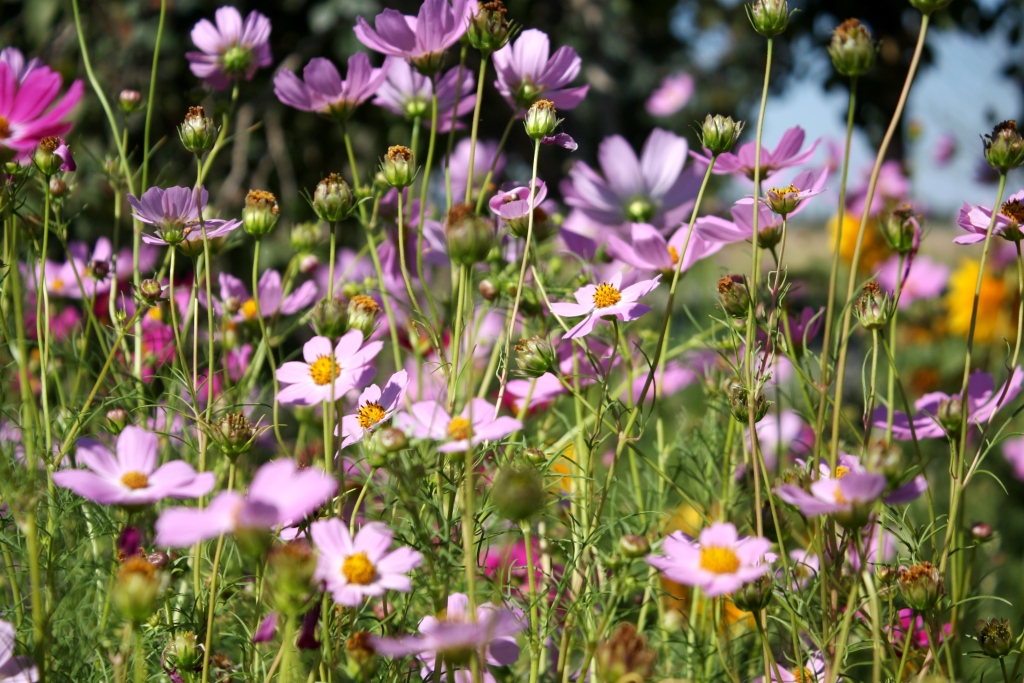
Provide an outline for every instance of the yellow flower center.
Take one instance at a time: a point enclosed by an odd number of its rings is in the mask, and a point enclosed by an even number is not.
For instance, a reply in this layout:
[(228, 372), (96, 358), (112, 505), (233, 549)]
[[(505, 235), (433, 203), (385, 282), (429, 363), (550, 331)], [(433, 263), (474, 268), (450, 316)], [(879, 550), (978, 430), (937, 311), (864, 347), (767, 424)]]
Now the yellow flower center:
[(0, 139), (4, 139), (8, 137), (10, 133), (10, 125), (8, 119), (0, 115)]
[(150, 308), (146, 315), (152, 320), (159, 322), (162, 321), (162, 312), (160, 307), (154, 307)]
[(779, 197), (781, 197), (789, 193), (798, 194), (800, 190), (793, 185), (791, 183), (789, 186), (782, 188), (776, 188), (768, 190), (766, 194), (773, 195)]
[(55, 278), (52, 283), (52, 288), (55, 290), (62, 290), (64, 287), (64, 281), (60, 278)]
[(148, 487), (149, 484), (147, 475), (137, 471), (130, 471), (121, 476), (121, 483), (133, 490), (141, 489)]
[(812, 671), (809, 668), (805, 667), (801, 669), (793, 671), (794, 683), (815, 683), (816, 677)]
[(736, 572), (740, 565), (739, 559), (731, 548), (710, 546), (701, 549), (700, 567), (705, 570), (717, 574), (727, 574)]
[(1014, 223), (1019, 225), (1024, 223), (1024, 204), (1019, 200), (1009, 200), (1002, 205), (1000, 213)]
[(376, 568), (369, 560), (366, 552), (359, 552), (347, 557), (344, 561), (342, 568), (342, 573), (349, 583), (359, 585), (367, 585), (371, 583), (376, 573)]
[(341, 366), (337, 363), (332, 363), (330, 357), (324, 356), (317, 359), (310, 367), (310, 375), (315, 384), (321, 386), (326, 385), (339, 376), (341, 372)]
[(843, 494), (840, 486), (837, 485), (835, 488), (834, 493), (835, 502), (838, 504), (843, 505), (847, 504), (847, 500)]
[(468, 439), (472, 432), (469, 420), (463, 417), (455, 417), (450, 422), (447, 429), (448, 435), (454, 440), (459, 441)]
[(377, 424), (384, 419), (386, 412), (384, 408), (377, 402), (370, 402), (360, 407), (357, 413), (358, 424), (365, 430)]
[(593, 296), (593, 300), (596, 308), (605, 308), (613, 306), (621, 301), (621, 295), (620, 291), (608, 283), (602, 283), (597, 288)]
[(244, 317), (248, 320), (254, 320), (257, 314), (257, 306), (254, 299), (252, 297), (242, 305), (240, 309)]
[(679, 255), (677, 249), (673, 246), (668, 246), (668, 252), (670, 256), (672, 264), (674, 265), (678, 264), (679, 260)]
[(839, 465), (841, 466), (837, 466), (835, 473), (835, 479), (840, 480), (850, 473), (850, 469), (844, 466)]

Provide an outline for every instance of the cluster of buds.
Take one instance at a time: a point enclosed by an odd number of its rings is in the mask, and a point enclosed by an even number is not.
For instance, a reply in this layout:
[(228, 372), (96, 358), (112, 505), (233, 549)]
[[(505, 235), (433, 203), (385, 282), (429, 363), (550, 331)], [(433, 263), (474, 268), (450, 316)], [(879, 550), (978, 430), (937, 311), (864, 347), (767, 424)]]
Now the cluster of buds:
[(994, 169), (1003, 174), (1024, 164), (1024, 139), (1021, 135), (1014, 120), (1007, 120), (997, 124), (993, 129), (992, 133), (983, 136), (984, 153), (987, 162)]
[(526, 339), (522, 339), (515, 345), (516, 361), (519, 373), (523, 376), (529, 378), (537, 378), (552, 370), (557, 362), (557, 356), (554, 347), (550, 341), (537, 335)]
[(882, 235), (892, 250), (902, 255), (906, 255), (916, 251), (919, 246), (921, 231), (920, 225), (913, 211), (913, 207), (908, 204), (904, 204), (883, 216), (879, 224)]
[(561, 121), (557, 116), (557, 112), (553, 103), (548, 100), (542, 99), (533, 103), (528, 110), (524, 123), (526, 131), (531, 139), (538, 141), (553, 134)]
[(730, 152), (735, 145), (744, 127), (744, 121), (736, 122), (731, 117), (719, 115), (712, 116), (708, 113), (699, 132), (702, 146), (715, 156)]
[(481, 2), (477, 12), (470, 21), (467, 28), (466, 37), (470, 45), (481, 52), (485, 57), (505, 46), (516, 31), (515, 25), (506, 18), (507, 10), (501, 0), (494, 0), (486, 3)]
[(392, 187), (400, 190), (412, 185), (418, 173), (413, 153), (409, 148), (399, 145), (389, 147), (384, 160), (381, 165), (381, 171), (387, 184)]
[(867, 330), (872, 331), (882, 329), (891, 318), (895, 309), (895, 303), (892, 296), (887, 292), (883, 291), (876, 281), (869, 281), (863, 288), (861, 295), (854, 303), (854, 312), (862, 326)]
[(827, 49), (833, 65), (837, 72), (844, 76), (851, 77), (857, 77), (866, 73), (873, 65), (876, 52), (876, 46), (867, 28), (856, 19), (851, 18), (846, 20), (833, 30), (831, 40)]
[[(731, 385), (729, 393), (730, 409), (733, 416), (736, 420), (744, 424), (748, 423), (750, 401), (748, 389), (738, 381)], [(757, 390), (753, 399), (754, 417), (754, 423), (760, 422), (768, 412), (771, 402), (767, 400), (762, 391)]]
[(454, 205), (449, 212), (444, 226), (448, 245), (448, 253), (452, 260), (463, 265), (471, 266), (486, 259), (494, 243), (495, 231), (492, 222), (478, 215), (471, 204), (463, 205)]
[(622, 623), (611, 637), (599, 642), (594, 655), (598, 678), (603, 683), (617, 683), (622, 680), (632, 683), (642, 683), (652, 677), (656, 653), (654, 649), (649, 648), (646, 637), (636, 631), (636, 627), (630, 623)]
[(335, 223), (348, 217), (357, 206), (352, 190), (340, 174), (331, 173), (319, 183), (315, 189), (311, 203), (315, 213), (322, 220), (329, 223)]
[(746, 6), (748, 17), (755, 31), (767, 38), (771, 38), (784, 32), (788, 26), (790, 13), (786, 0), (756, 0), (750, 5)]
[(987, 622), (981, 619), (977, 623), (977, 640), (982, 651), (988, 656), (994, 658), (1002, 658), (1008, 655), (1012, 648), (1014, 638), (1012, 628), (1009, 620), (992, 618)]
[(936, 605), (943, 591), (941, 574), (936, 566), (929, 562), (925, 561), (908, 567), (900, 567), (897, 573), (897, 584), (901, 594), (909, 607), (920, 614), (926, 612)]
[(514, 522), (524, 522), (544, 508), (545, 495), (541, 478), (536, 468), (530, 463), (521, 463), (506, 466), (500, 470), (493, 482), (491, 493), (500, 514), (505, 518)]
[(204, 108), (199, 106), (190, 107), (182, 125), (178, 129), (180, 139), (186, 150), (200, 156), (213, 147), (216, 141), (218, 130), (214, 120), (206, 116)]
[(268, 191), (258, 190), (251, 190), (246, 194), (245, 205), (242, 211), (242, 222), (244, 230), (253, 237), (260, 239), (270, 233), (278, 222), (280, 210), (274, 195)]

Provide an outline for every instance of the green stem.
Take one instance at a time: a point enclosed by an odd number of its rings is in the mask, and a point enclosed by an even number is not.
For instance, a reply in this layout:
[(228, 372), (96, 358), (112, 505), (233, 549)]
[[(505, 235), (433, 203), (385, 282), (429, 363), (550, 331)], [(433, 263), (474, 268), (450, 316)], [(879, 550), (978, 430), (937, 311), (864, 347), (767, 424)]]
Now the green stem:
[(471, 128), (470, 147), (470, 152), (464, 203), (468, 206), (471, 202), (475, 164), (475, 157), (480, 115), (482, 105), (486, 71), (489, 54), (484, 52), (481, 57), (477, 85), (476, 98)]
[[(206, 630), (201, 683), (207, 683), (208, 678), (210, 654), (213, 646), (213, 635), (216, 604), (220, 563), (225, 536), (222, 532), (218, 538), (211, 571), (209, 603), (207, 615)], [(228, 473), (228, 491), (233, 490), (235, 471), (235, 465), (231, 462)]]
[(518, 117), (518, 107), (513, 112), (505, 129), (501, 137), (489, 170), (482, 184), (482, 190), (478, 197), (475, 208), (477, 215), (481, 212), (484, 201), (486, 197), (486, 190), (490, 185), (492, 179), (496, 171), (497, 165), (515, 123)]
[(134, 663), (134, 683), (146, 683), (148, 674), (147, 669), (145, 639), (143, 631), (140, 626), (136, 625), (133, 628), (135, 642)]
[(334, 221), (329, 224), (330, 233), (329, 240), (329, 267), (328, 290), (327, 299), (334, 300), (335, 272), (337, 229), (337, 225)]

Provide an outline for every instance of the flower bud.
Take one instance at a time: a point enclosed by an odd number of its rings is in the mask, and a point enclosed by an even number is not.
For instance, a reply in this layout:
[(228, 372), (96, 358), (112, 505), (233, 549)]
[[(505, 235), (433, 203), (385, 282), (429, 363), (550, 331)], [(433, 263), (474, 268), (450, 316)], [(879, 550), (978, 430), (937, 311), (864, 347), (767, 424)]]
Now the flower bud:
[(647, 539), (643, 536), (636, 534), (627, 534), (620, 537), (618, 544), (619, 552), (624, 556), (631, 559), (635, 559), (647, 555), (650, 551), (650, 545)]
[(162, 300), (163, 289), (159, 282), (153, 279), (146, 278), (140, 283), (139, 292), (143, 299), (149, 303), (154, 304)]
[(384, 161), (381, 167), (382, 172), (388, 185), (395, 188), (401, 189), (412, 185), (417, 175), (417, 170), (412, 152), (409, 148), (399, 145), (389, 147)]
[(130, 114), (137, 110), (141, 104), (141, 94), (138, 90), (124, 89), (119, 93), (119, 105), (122, 112), (126, 114)]
[(331, 173), (318, 184), (314, 191), (312, 203), (314, 211), (320, 219), (329, 223), (335, 223), (348, 217), (356, 206), (351, 188), (340, 174)]
[[(783, 188), (774, 188), (766, 190), (764, 202), (770, 210), (779, 215), (786, 216), (794, 211), (801, 201), (799, 189), (792, 184)], [(781, 233), (778, 238), (781, 239)]]
[(299, 254), (308, 254), (314, 250), (321, 241), (321, 224), (317, 221), (311, 221), (309, 222), (299, 223), (292, 227), (289, 236), (292, 249)]
[(238, 411), (234, 413), (229, 412), (217, 422), (214, 438), (227, 457), (233, 461), (240, 455), (249, 451), (258, 433), (255, 427), (242, 412)]
[(294, 540), (274, 549), (268, 559), (268, 578), (272, 594), (272, 601), (276, 609), (286, 616), (297, 616), (302, 613), (313, 592), (312, 580), (317, 564), (316, 555), (309, 543), (303, 540)]
[(719, 303), (722, 309), (733, 318), (745, 318), (749, 311), (750, 304), (748, 291), (741, 276), (724, 276), (718, 280), (717, 287), (719, 294)]
[(488, 301), (494, 301), (499, 297), (500, 292), (497, 286), (490, 279), (483, 279), (479, 285), (479, 292), (484, 299)]
[(927, 612), (937, 603), (942, 591), (942, 579), (937, 567), (926, 561), (909, 567), (901, 567), (897, 573), (897, 583), (901, 594), (909, 607), (918, 612)]
[(242, 211), (242, 221), (244, 230), (249, 234), (258, 239), (263, 237), (270, 233), (277, 224), (279, 217), (279, 207), (274, 195), (268, 191), (258, 190), (251, 190), (246, 194), (245, 205)]
[(507, 519), (514, 522), (521, 522), (527, 520), (543, 508), (545, 499), (542, 481), (535, 467), (527, 464), (508, 465), (500, 470), (492, 484), (491, 493), (500, 514)]
[(789, 22), (790, 12), (786, 0), (756, 0), (746, 7), (749, 20), (756, 31), (766, 38), (771, 38), (785, 31)]
[(875, 577), (879, 583), (884, 586), (891, 584), (896, 577), (896, 569), (889, 565), (876, 564), (874, 567), (874, 573)]
[(197, 636), (191, 632), (178, 633), (168, 644), (163, 651), (164, 664), (168, 669), (188, 672), (200, 670), (203, 657), (203, 646), (197, 642)]
[(467, 28), (466, 36), (470, 45), (482, 52), (485, 56), (505, 46), (512, 34), (513, 26), (506, 17), (507, 10), (500, 0), (480, 4), (477, 12), (470, 21)]
[[(733, 383), (730, 389), (730, 407), (733, 417), (738, 421), (745, 424), (749, 422), (749, 406), (748, 391), (741, 383)], [(771, 404), (765, 397), (762, 392), (758, 391), (754, 399), (754, 422), (757, 423), (765, 416)]]
[(218, 132), (216, 124), (212, 118), (206, 117), (204, 108), (200, 106), (190, 107), (182, 125), (178, 129), (180, 139), (186, 150), (200, 156), (212, 148), (215, 143)]
[(145, 620), (152, 614), (165, 583), (163, 575), (142, 555), (133, 555), (124, 561), (118, 571), (112, 594), (113, 601), (124, 618), (136, 624)]
[(360, 330), (365, 338), (369, 337), (376, 327), (376, 322), (381, 310), (381, 308), (373, 298), (365, 295), (356, 295), (349, 300), (347, 308), (348, 328)]
[(378, 657), (371, 643), (369, 632), (357, 631), (345, 641), (345, 669), (350, 678), (357, 680), (366, 681), (373, 677), (378, 668)]
[(638, 633), (634, 624), (626, 622), (620, 625), (611, 637), (599, 642), (594, 655), (598, 678), (601, 683), (616, 683), (627, 681), (631, 683), (643, 683), (652, 677), (656, 651), (648, 646), (646, 637)]
[(988, 523), (982, 522), (975, 522), (971, 528), (971, 534), (976, 543), (984, 543), (990, 540), (993, 534), (993, 529)]
[(448, 244), (448, 254), (454, 262), (464, 265), (472, 265), (485, 260), (490, 251), (494, 241), (494, 228), (492, 222), (476, 214), (473, 205), (454, 205), (449, 212), (445, 225), (445, 232)]
[(341, 337), (348, 329), (348, 307), (343, 300), (336, 298), (324, 298), (315, 305), (312, 312), (312, 326), (318, 335), (334, 339)]
[(924, 14), (929, 14), (944, 7), (949, 4), (952, 0), (910, 0), (910, 4)]
[(1021, 166), (1024, 161), (1024, 142), (1014, 120), (1007, 120), (996, 125), (991, 133), (983, 136), (984, 153), (986, 160), (991, 167), (1004, 175), (1011, 169)]
[(844, 76), (853, 77), (861, 76), (869, 70), (874, 62), (876, 47), (867, 28), (856, 19), (850, 18), (843, 22), (833, 30), (831, 40), (827, 49), (832, 61), (833, 65), (837, 72)]
[(881, 290), (877, 282), (871, 281), (864, 286), (861, 296), (854, 302), (854, 312), (862, 326), (867, 330), (878, 330), (884, 327), (890, 319), (895, 309), (895, 302), (890, 294)]
[(148, 554), (146, 558), (152, 565), (158, 569), (166, 568), (170, 563), (171, 558), (166, 552), (160, 551), (155, 551)]
[(74, 163), (69, 152), (61, 139), (55, 136), (48, 136), (41, 139), (33, 157), (33, 162), (42, 175), (51, 176), (63, 170), (71, 171), (75, 170)]
[(307, 254), (302, 256), (299, 262), (299, 271), (306, 275), (314, 275), (318, 269), (320, 262), (317, 256), (313, 254)]
[(733, 603), (740, 609), (749, 612), (758, 612), (766, 607), (771, 601), (773, 594), (773, 581), (772, 574), (768, 573), (754, 580), (744, 584), (732, 594)]
[(1013, 634), (1011, 625), (1008, 619), (1001, 620), (993, 618), (987, 622), (981, 619), (977, 623), (977, 640), (982, 651), (990, 657), (999, 659), (1004, 657), (1010, 653), (1013, 642)]
[(902, 477), (905, 472), (905, 465), (903, 455), (899, 446), (892, 443), (888, 444), (880, 441), (870, 445), (865, 452), (864, 461), (868, 470), (882, 474), (893, 484), (897, 483)]
[(383, 451), (387, 453), (394, 453), (406, 449), (408, 445), (407, 437), (403, 431), (394, 427), (388, 427), (379, 431), (377, 435), (378, 444)]
[(551, 101), (542, 99), (535, 102), (530, 106), (525, 119), (526, 132), (532, 140), (540, 140), (545, 137), (552, 135), (560, 122), (554, 105)]
[(879, 227), (886, 242), (895, 252), (905, 255), (914, 251), (919, 244), (921, 228), (913, 212), (913, 208), (909, 204), (905, 204), (884, 215), (879, 223)]
[(539, 467), (548, 462), (548, 456), (540, 449), (530, 447), (532, 448), (527, 448), (522, 451), (522, 457), (528, 462), (535, 466)]
[(713, 117), (708, 113), (700, 130), (701, 145), (716, 156), (720, 154), (730, 152), (734, 146), (744, 126), (744, 122), (735, 122), (732, 117), (717, 115)]
[(55, 175), (49, 179), (49, 188), (51, 197), (57, 199), (62, 198), (66, 193), (68, 189), (66, 182), (61, 178)]
[(940, 425), (949, 435), (955, 437), (959, 435), (961, 430), (963, 419), (963, 407), (962, 398), (958, 396), (940, 400), (936, 410), (936, 417)]
[(128, 413), (122, 408), (114, 408), (107, 411), (106, 418), (108, 422), (108, 427), (113, 434), (118, 435), (128, 423)]
[(527, 339), (522, 339), (515, 345), (516, 361), (520, 375), (529, 378), (538, 378), (553, 369), (557, 362), (557, 356), (553, 345), (546, 339), (538, 336), (534, 336)]

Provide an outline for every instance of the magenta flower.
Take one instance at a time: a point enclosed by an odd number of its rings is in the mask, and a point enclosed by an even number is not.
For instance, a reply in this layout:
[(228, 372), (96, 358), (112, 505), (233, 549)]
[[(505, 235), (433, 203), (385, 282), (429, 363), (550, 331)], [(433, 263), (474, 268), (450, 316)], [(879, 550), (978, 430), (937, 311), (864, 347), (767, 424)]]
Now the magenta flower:
[(431, 400), (414, 403), (408, 412), (399, 413), (395, 419), (395, 426), (416, 438), (445, 442), (437, 449), (441, 452), (461, 452), (488, 441), (495, 441), (522, 429), (522, 423), (513, 418), (505, 416), (494, 418), (494, 407), (483, 399), (475, 398), (456, 416), (450, 415), (440, 402)]
[(258, 69), (271, 65), (272, 57), (269, 40), (272, 25), (267, 17), (256, 11), (251, 11), (243, 22), (241, 15), (237, 9), (231, 6), (223, 6), (215, 12), (216, 25), (205, 19), (200, 20), (191, 31), (192, 40), (200, 52), (186, 52), (192, 74), (205, 80), (215, 90), (225, 90), (232, 80), (243, 77), (250, 81)]
[[(281, 276), (276, 270), (267, 269), (258, 281), (259, 307), (264, 318), (270, 318), (276, 315), (291, 315), (304, 309), (316, 301), (319, 293), (316, 283), (312, 281), (303, 282), (294, 292), (282, 298), (283, 292)], [(221, 315), (229, 315), (236, 323), (256, 321), (257, 309), (256, 302), (240, 279), (223, 272), (219, 275), (220, 285), (220, 299), (214, 301), (214, 310)], [(203, 306), (207, 305), (204, 292), (200, 292), (199, 299)]]
[(63, 264), (47, 260), (45, 276), (47, 290), (52, 295), (77, 299), (88, 298), (107, 292), (110, 288), (110, 262), (112, 254), (111, 241), (104, 236), (97, 240), (94, 250), (90, 254), (88, 246), (82, 242), (73, 242), (68, 246), (69, 260)]
[(665, 77), (658, 88), (652, 93), (646, 103), (646, 109), (652, 116), (667, 117), (679, 112), (691, 98), (695, 88), (694, 78), (686, 72), (677, 72)]
[(234, 491), (225, 491), (217, 495), (205, 509), (177, 507), (164, 510), (156, 522), (155, 545), (163, 547), (184, 547), (240, 530), (266, 530), (298, 523), (331, 498), (337, 489), (337, 481), (315, 467), (300, 469), (292, 459), (282, 459), (266, 463), (256, 472), (246, 496)]
[[(996, 216), (993, 234), (1012, 241), (1019, 241), (1022, 236), (1021, 226), (1024, 222), (1024, 189), (1010, 196), (1003, 204)], [(970, 234), (958, 236), (953, 241), (957, 244), (972, 244), (984, 241), (993, 212), (990, 208), (970, 204), (963, 202), (956, 223)]]
[[(805, 163), (811, 159), (820, 140), (815, 140), (807, 149), (800, 151), (806, 135), (802, 127), (796, 126), (785, 132), (774, 150), (769, 150), (763, 147), (761, 151), (761, 180), (769, 177), (780, 170)], [(734, 152), (719, 155), (713, 170), (714, 174), (743, 176), (752, 180), (754, 175), (756, 142), (749, 142), (742, 145)], [(706, 149), (704, 154), (690, 152), (696, 162), (706, 167), (710, 161), (712, 155)]]
[(351, 330), (340, 338), (333, 350), (333, 369), (331, 357), (332, 350), (330, 339), (319, 336), (312, 338), (303, 347), (304, 362), (292, 361), (284, 363), (276, 372), (277, 379), (288, 386), (283, 387), (277, 397), (282, 404), (311, 405), (343, 397), (348, 392), (372, 379), (376, 371), (371, 362), (384, 346), (380, 340), (363, 345), (363, 334), (358, 330)]
[(663, 576), (678, 583), (701, 588), (708, 597), (715, 597), (735, 591), (741, 586), (768, 573), (770, 564), (775, 557), (768, 553), (772, 543), (767, 539), (760, 537), (738, 537), (736, 527), (730, 523), (715, 523), (701, 531), (696, 543), (680, 532), (671, 533), (664, 541), (661, 547), (665, 555), (648, 555), (645, 560), (660, 571)]
[(158, 467), (158, 443), (156, 435), (139, 427), (128, 426), (119, 435), (116, 446), (116, 457), (105, 447), (91, 440), (81, 440), (77, 447), (78, 457), (90, 470), (68, 469), (53, 473), (53, 480), (56, 485), (68, 489), (85, 498), (104, 505), (118, 505), (131, 508), (145, 506), (166, 498), (193, 498), (203, 496), (212, 490), (216, 480), (212, 472), (197, 474), (192, 466), (182, 460), (173, 460)]
[(408, 547), (401, 547), (387, 553), (393, 539), (393, 533), (383, 523), (373, 522), (365, 524), (353, 539), (350, 535), (347, 527), (338, 517), (314, 522), (310, 529), (310, 536), (319, 553), (317, 567), (314, 578), (325, 583), (325, 589), (332, 594), (334, 601), (343, 606), (358, 607), (365, 597), (380, 597), (388, 590), (409, 592), (412, 587), (410, 578), (406, 574), (420, 565), (422, 558), (420, 553)]
[(0, 149), (5, 148), (12, 150), (22, 157), (33, 152), (43, 138), (63, 135), (72, 129), (72, 124), (64, 120), (83, 95), (83, 83), (76, 79), (62, 98), (58, 96), (62, 83), (61, 75), (46, 66), (39, 66), (37, 61), (33, 60), (26, 65), (20, 52), (5, 50), (0, 61)]
[(16, 632), (14, 626), (9, 622), (0, 620), (0, 679), (8, 683), (34, 683), (40, 679), (38, 669), (29, 657), (13, 655), (16, 642)]
[[(143, 242), (155, 245), (174, 245), (184, 241), (200, 241), (203, 235), (199, 219), (200, 212), (205, 210), (208, 198), (208, 191), (203, 187), (198, 193), (191, 188), (177, 186), (164, 189), (153, 187), (146, 191), (140, 199), (131, 194), (127, 195), (127, 200), (134, 210), (133, 217), (157, 228), (157, 235), (142, 234)], [(210, 239), (224, 235), (242, 225), (240, 220), (204, 219), (206, 234)]]
[(373, 68), (366, 53), (355, 53), (349, 57), (347, 79), (343, 81), (337, 69), (331, 61), (323, 58), (313, 58), (304, 69), (301, 81), (292, 71), (281, 69), (274, 78), (274, 91), (279, 100), (284, 104), (303, 111), (318, 113), (339, 120), (346, 120), (353, 114), (356, 108), (377, 92), (387, 75), (389, 64), (386, 60), (383, 68)]
[[(898, 611), (899, 621), (894, 626), (892, 634), (892, 640), (896, 650), (902, 654), (907, 638), (907, 631), (911, 632), (910, 642), (912, 646), (921, 649), (929, 648), (930, 640), (929, 631), (923, 616), (919, 614), (915, 615), (912, 609), (905, 608)], [(941, 645), (945, 638), (950, 636), (952, 628), (950, 622), (944, 623), (938, 636), (938, 641), (937, 645)], [(887, 625), (884, 630), (890, 630)], [(913, 619), (913, 626), (910, 625)]]
[[(634, 223), (631, 230), (632, 244), (627, 243), (615, 235), (608, 236), (607, 251), (610, 256), (638, 269), (645, 271), (673, 272), (677, 268), (681, 257), (683, 262), (681, 268), (682, 272), (686, 272), (697, 262), (721, 250), (725, 243), (705, 240), (695, 231), (686, 246), (686, 237), (690, 227), (683, 225), (666, 241), (659, 231), (649, 224)], [(687, 250), (683, 254), (684, 244)]]
[(409, 381), (408, 374), (404, 369), (392, 375), (382, 391), (376, 384), (368, 386), (358, 398), (356, 413), (343, 416), (341, 423), (342, 449), (362, 440), (380, 425), (391, 419), (402, 401)]
[[(950, 268), (946, 264), (940, 263), (926, 256), (918, 255), (908, 264), (904, 265), (904, 281), (900, 290), (899, 309), (909, 308), (913, 302), (920, 300), (929, 300), (938, 297), (946, 287), (950, 274)], [(877, 279), (878, 283), (891, 293), (895, 294), (899, 275), (899, 257), (894, 255), (881, 266)]]
[(654, 279), (641, 281), (621, 290), (622, 272), (614, 274), (611, 279), (598, 285), (589, 285), (582, 287), (575, 292), (576, 303), (566, 302), (551, 303), (551, 312), (562, 317), (586, 317), (565, 335), (566, 340), (584, 337), (592, 331), (597, 321), (606, 316), (614, 316), (622, 321), (634, 321), (652, 309), (648, 306), (636, 302), (658, 286), (661, 275), (657, 275)]
[[(418, 117), (429, 126), (431, 122), (431, 104), (435, 86), (432, 79), (417, 72), (408, 63), (389, 58), (385, 63), (387, 70), (386, 80), (379, 88), (372, 103), (407, 119)], [(438, 100), (438, 133), (448, 132), (452, 126), (453, 111), (457, 119), (472, 111), (475, 105), (474, 79), (468, 70), (463, 70), (461, 88), (458, 87), (459, 69), (454, 67), (435, 80)], [(464, 125), (456, 119), (456, 128), (460, 128)], [(457, 89), (461, 94), (456, 101)]]
[(551, 56), (549, 37), (538, 29), (529, 29), (521, 33), (517, 39), (494, 53), (493, 59), (497, 76), (496, 87), (513, 108), (525, 112), (535, 102), (540, 99), (551, 101), (558, 110), (569, 110), (575, 108), (587, 94), (590, 86), (567, 87), (579, 74), (582, 60), (573, 48), (564, 45)]
[(404, 15), (393, 9), (387, 8), (374, 19), (374, 29), (361, 17), (357, 17), (354, 30), (357, 38), (367, 47), (388, 56), (397, 57), (413, 63), (422, 74), (431, 75), (440, 68), (444, 52), (461, 39), (467, 28), (469, 20), (476, 12), (476, 4), (463, 0), (428, 0), (424, 0), (416, 17)]

